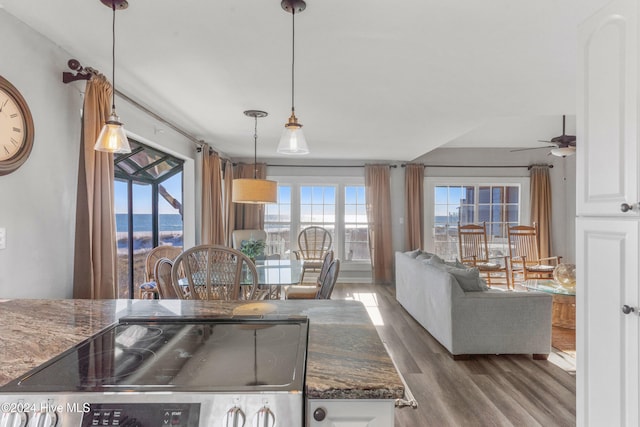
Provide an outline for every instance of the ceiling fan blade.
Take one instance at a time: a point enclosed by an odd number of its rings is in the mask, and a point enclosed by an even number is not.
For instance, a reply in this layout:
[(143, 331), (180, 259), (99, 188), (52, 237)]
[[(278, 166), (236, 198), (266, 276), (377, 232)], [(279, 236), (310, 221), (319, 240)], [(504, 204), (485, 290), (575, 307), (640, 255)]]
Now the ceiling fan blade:
[(556, 146), (546, 146), (544, 147), (536, 147), (524, 148), (520, 149), (510, 150), (510, 152), (515, 152), (531, 150), (543, 149), (556, 148)]

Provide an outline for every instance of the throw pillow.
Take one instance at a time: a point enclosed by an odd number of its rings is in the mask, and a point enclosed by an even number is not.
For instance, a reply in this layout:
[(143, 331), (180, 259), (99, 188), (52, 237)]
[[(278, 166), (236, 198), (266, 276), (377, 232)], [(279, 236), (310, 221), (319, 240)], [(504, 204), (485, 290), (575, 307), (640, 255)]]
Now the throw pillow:
[(445, 263), (438, 255), (434, 254), (429, 254), (431, 255), (428, 259), (428, 264), (430, 264), (436, 266), (441, 266), (445, 265)]
[(454, 276), (462, 289), (466, 292), (474, 292), (483, 291), (487, 289), (486, 282), (479, 277), (479, 270), (476, 268), (459, 268), (448, 266), (447, 267), (448, 272)]
[(432, 258), (433, 254), (427, 253), (428, 252), (424, 252), (422, 253), (415, 258), (418, 260), (428, 260)]
[(420, 249), (415, 249), (417, 250), (409, 251), (405, 252), (405, 254), (414, 259), (422, 253)]

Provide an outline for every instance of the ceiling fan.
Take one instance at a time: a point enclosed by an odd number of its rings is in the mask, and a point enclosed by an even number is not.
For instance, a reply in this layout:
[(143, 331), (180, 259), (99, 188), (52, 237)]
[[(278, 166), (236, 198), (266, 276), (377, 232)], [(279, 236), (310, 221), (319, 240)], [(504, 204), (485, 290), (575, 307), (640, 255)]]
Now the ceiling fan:
[(537, 147), (511, 150), (511, 152), (551, 148), (549, 154), (561, 157), (567, 157), (575, 154), (576, 150), (576, 135), (565, 135), (565, 122), (566, 116), (562, 115), (563, 127), (562, 135), (555, 137), (550, 140), (539, 140), (539, 142), (544, 142), (554, 144), (553, 146)]

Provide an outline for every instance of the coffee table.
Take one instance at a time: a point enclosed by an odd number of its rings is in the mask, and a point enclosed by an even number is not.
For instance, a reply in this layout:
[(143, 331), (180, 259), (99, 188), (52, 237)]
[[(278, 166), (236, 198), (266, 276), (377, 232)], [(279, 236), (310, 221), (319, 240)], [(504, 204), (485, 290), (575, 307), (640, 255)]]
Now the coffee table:
[(570, 329), (575, 329), (575, 287), (565, 287), (553, 280), (545, 279), (526, 280), (522, 285), (528, 290), (544, 292), (552, 294), (553, 299), (552, 312), (552, 325)]

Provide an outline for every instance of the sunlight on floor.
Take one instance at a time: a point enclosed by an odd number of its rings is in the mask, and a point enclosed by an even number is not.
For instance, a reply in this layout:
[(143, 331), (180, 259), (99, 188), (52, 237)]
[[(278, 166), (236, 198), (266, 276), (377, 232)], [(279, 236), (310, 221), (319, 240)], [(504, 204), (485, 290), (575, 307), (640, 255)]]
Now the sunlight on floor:
[(371, 320), (375, 326), (383, 326), (384, 322), (381, 314), (378, 308), (378, 304), (377, 297), (375, 293), (359, 293), (350, 293), (348, 297), (343, 298), (347, 300), (352, 300), (359, 301), (363, 303), (368, 313)]

